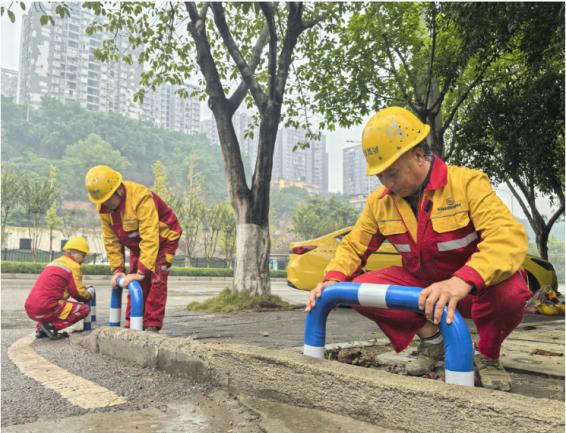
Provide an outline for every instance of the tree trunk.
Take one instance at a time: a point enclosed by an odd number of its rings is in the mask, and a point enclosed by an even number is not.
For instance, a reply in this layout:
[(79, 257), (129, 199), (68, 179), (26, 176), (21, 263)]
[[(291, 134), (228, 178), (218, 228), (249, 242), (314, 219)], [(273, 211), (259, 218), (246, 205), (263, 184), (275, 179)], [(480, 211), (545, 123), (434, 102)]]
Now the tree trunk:
[(536, 241), (538, 250), (540, 255), (543, 259), (548, 260), (548, 244), (549, 232), (550, 231), (545, 228), (541, 230), (536, 232)]
[(431, 80), (430, 94), (428, 98), (428, 105), (426, 108), (426, 117), (425, 122), (431, 127), (431, 131), (427, 139), (427, 143), (429, 144), (431, 151), (437, 155), (442, 159), (444, 158), (444, 140), (442, 126), (443, 128), (441, 110), (437, 108), (436, 112), (431, 110), (432, 105), (437, 101), (439, 97), (438, 81), (434, 76)]
[(240, 292), (247, 292), (253, 295), (270, 295), (270, 282), (268, 262), (269, 258), (270, 243), (268, 226), (262, 226), (255, 224), (238, 224), (236, 236), (236, 263), (233, 282), (233, 290)]

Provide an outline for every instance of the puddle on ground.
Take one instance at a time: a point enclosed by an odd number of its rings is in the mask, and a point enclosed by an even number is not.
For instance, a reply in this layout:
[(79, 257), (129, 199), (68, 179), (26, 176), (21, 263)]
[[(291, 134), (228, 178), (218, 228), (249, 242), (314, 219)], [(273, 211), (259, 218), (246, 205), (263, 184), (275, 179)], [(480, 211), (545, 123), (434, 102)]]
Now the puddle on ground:
[(48, 431), (75, 432), (136, 433), (153, 433), (157, 432), (178, 433), (207, 433), (215, 431), (211, 417), (198, 407), (192, 404), (182, 403), (161, 404), (158, 408), (151, 408), (134, 411), (98, 412), (56, 420), (43, 420), (33, 423), (23, 425), (3, 426), (2, 431), (6, 433), (44, 433)]

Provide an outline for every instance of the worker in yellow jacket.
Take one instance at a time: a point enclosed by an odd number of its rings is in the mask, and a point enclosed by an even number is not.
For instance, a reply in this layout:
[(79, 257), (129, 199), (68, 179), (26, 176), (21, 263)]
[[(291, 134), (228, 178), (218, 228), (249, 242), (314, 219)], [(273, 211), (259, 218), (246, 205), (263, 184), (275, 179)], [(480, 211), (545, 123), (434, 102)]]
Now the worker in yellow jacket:
[[(123, 277), (122, 287), (126, 287), (133, 280), (139, 281), (143, 291), (144, 301), (144, 330), (157, 332), (162, 328), (166, 305), (168, 273), (182, 233), (182, 229), (174, 212), (157, 194), (141, 184), (123, 180), (120, 173), (107, 166), (100, 165), (92, 168), (86, 173), (85, 184), (90, 202), (96, 203), (101, 223), (104, 245), (113, 274), (112, 287), (116, 286), (118, 278)], [(130, 252), (129, 274), (125, 274), (125, 259), (124, 248), (128, 248)], [(130, 308), (130, 299), (128, 295), (125, 326), (129, 328)]]
[[(416, 360), (407, 365), (409, 375), (423, 375), (430, 371), (443, 356), (443, 341), (438, 326), (444, 307), (448, 307), (447, 322), (451, 323), (456, 308), (466, 317), (472, 318), (479, 333), (475, 362), (483, 387), (510, 391), (510, 378), (499, 362), (500, 350), (503, 341), (522, 320), (524, 307), (531, 294), (521, 267), (528, 248), (528, 241), (524, 228), (512, 215), (495, 193), (487, 176), (478, 170), (447, 165), (437, 156), (426, 152), (424, 142), (431, 129), (408, 110), (398, 107), (389, 107), (378, 112), (369, 120), (363, 131), (362, 146), (367, 163), (367, 175), (378, 177), (382, 185), (369, 196), (361, 215), (352, 230), (343, 240), (325, 271), (324, 280), (308, 295), (307, 310), (314, 308), (323, 288), (336, 282), (349, 281), (424, 287), (418, 302), (425, 315), (414, 312), (355, 306), (358, 312), (375, 321), (388, 337), (397, 352), (405, 349), (417, 333), (421, 340)], [(401, 255), (402, 266), (361, 273), (370, 254), (376, 251), (385, 240), (389, 241)]]

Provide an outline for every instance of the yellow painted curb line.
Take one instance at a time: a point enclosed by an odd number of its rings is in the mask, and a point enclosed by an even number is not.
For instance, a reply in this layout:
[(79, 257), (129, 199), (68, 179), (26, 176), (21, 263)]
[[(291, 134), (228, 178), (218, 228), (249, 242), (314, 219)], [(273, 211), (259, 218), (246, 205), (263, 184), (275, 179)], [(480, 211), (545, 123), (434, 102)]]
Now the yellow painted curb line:
[(35, 380), (45, 387), (55, 391), (72, 404), (85, 409), (99, 408), (127, 403), (127, 399), (99, 385), (67, 371), (51, 363), (33, 350), (31, 345), (36, 337), (32, 334), (19, 339), (8, 348), (8, 355), (12, 362), (20, 369), (22, 373)]

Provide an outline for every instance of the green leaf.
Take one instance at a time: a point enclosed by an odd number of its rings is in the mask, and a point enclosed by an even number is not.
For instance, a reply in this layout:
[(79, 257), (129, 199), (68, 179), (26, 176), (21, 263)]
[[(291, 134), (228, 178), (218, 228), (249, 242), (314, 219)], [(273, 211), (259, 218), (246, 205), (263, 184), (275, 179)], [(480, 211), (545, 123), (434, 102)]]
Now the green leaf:
[(14, 23), (15, 21), (15, 15), (13, 11), (9, 10), (7, 11), (8, 15), (8, 16), (11, 22)]
[(49, 21), (49, 16), (47, 15), (42, 15), (40, 18), (40, 23), (42, 26), (47, 24)]
[(20, 1), (19, 4), (21, 9), (24, 11), (26, 10), (26, 6), (24, 2), (22, 1)]

